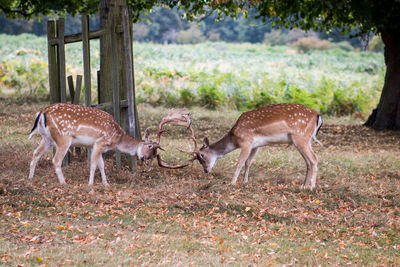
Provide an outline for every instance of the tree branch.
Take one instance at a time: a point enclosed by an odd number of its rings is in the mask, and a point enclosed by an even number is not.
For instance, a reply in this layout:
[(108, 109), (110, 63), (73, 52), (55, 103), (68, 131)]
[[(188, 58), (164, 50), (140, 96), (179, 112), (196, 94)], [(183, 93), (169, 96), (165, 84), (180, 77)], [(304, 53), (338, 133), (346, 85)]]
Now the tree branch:
[(214, 10), (213, 10), (207, 14), (198, 21), (199, 22), (200, 22), (206, 19), (211, 16), (214, 12)]
[(4, 7), (0, 5), (0, 9), (2, 10), (5, 15), (13, 14), (17, 14), (25, 17), (29, 17), (33, 15), (35, 13), (33, 12), (26, 12), (22, 10), (13, 10), (9, 8), (5, 7)]

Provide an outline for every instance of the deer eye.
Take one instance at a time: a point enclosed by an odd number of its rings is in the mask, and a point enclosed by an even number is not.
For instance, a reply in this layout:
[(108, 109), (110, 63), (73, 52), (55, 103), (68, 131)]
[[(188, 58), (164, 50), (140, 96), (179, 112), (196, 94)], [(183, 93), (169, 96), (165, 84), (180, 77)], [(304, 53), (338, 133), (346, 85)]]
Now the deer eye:
[(200, 157), (203, 158), (204, 156), (203, 152), (201, 155), (200, 153)]
[(150, 150), (153, 146), (152, 145), (148, 145), (148, 147)]

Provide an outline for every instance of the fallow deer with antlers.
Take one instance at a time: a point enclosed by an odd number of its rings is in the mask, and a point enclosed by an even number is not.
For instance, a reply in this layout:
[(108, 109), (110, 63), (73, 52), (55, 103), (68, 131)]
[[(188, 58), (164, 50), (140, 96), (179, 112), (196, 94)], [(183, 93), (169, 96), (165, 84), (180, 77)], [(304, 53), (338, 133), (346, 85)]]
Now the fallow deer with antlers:
[(317, 133), (322, 125), (322, 117), (315, 111), (302, 105), (296, 104), (277, 104), (267, 106), (251, 111), (245, 112), (240, 116), (231, 130), (217, 142), (210, 144), (208, 138), (204, 138), (203, 145), (199, 150), (193, 133), (192, 138), (195, 143), (195, 148), (193, 152), (187, 152), (193, 155), (192, 161), (197, 159), (207, 173), (209, 173), (213, 167), (217, 159), (234, 150), (240, 148), (241, 150), (237, 164), (236, 170), (233, 176), (232, 185), (236, 185), (238, 177), (243, 166), (245, 166), (244, 182), (247, 183), (248, 179), (250, 166), (259, 148), (269, 144), (293, 144), (297, 149), (305, 160), (307, 168), (307, 172), (303, 186), (313, 190), (316, 185), (316, 180), (318, 159), (312, 148), (312, 139), (321, 144), (316, 138)]
[[(98, 166), (101, 172), (102, 182), (104, 186), (108, 185), (104, 169), (104, 161), (101, 153), (111, 150), (116, 150), (133, 156), (137, 155), (140, 160), (150, 160), (156, 156), (161, 167), (176, 169), (188, 166), (184, 165), (171, 166), (165, 163), (157, 153), (157, 149), (163, 149), (159, 146), (162, 130), (162, 126), (157, 138), (157, 142), (152, 142), (149, 129), (146, 129), (144, 141), (131, 136), (124, 131), (117, 123), (112, 116), (105, 112), (94, 108), (77, 105), (58, 103), (45, 108), (37, 113), (34, 125), (29, 137), (30, 138), (38, 131), (42, 137), (40, 144), (34, 152), (30, 167), (29, 179), (33, 179), (36, 166), (41, 156), (51, 147), (56, 147), (56, 152), (53, 158), (53, 163), (58, 179), (61, 184), (65, 184), (65, 179), (61, 169), (62, 161), (70, 146), (82, 146), (92, 148), (92, 152), (90, 162), (90, 170), (89, 185), (93, 184), (96, 167)], [(182, 121), (186, 118), (180, 118)]]

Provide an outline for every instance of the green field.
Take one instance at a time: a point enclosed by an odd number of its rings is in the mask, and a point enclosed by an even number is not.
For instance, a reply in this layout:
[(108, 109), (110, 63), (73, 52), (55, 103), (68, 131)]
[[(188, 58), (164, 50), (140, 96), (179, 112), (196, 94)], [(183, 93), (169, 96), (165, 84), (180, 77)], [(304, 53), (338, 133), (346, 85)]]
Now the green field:
[[(376, 105), (383, 86), (385, 67), (382, 53), (347, 51), (337, 48), (300, 54), (293, 46), (270, 47), (259, 44), (206, 43), (195, 45), (163, 45), (134, 43), (136, 94), (138, 101), (154, 105), (177, 106), (186, 106), (195, 105), (213, 109), (227, 107), (231, 109), (246, 110), (272, 103), (284, 102), (304, 104), (324, 114), (335, 115), (347, 115), (356, 114), (363, 117), (367, 116)], [(0, 90), (5, 94), (13, 93), (22, 94), (45, 94), (47, 90), (47, 49), (46, 38), (23, 34), (19, 36), (0, 35)], [(80, 44), (67, 45), (67, 75), (82, 74), (82, 60)], [(93, 98), (97, 97), (96, 90), (95, 70), (99, 69), (99, 41), (91, 41), (91, 62), (93, 73)]]

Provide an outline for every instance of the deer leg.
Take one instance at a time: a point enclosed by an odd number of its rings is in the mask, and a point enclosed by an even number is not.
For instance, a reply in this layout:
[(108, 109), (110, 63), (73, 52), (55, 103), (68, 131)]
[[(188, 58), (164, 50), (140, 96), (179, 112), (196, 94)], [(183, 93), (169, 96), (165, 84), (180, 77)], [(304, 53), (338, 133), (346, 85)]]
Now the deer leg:
[(251, 150), (250, 154), (245, 163), (245, 168), (244, 183), (248, 183), (248, 180), (249, 170), (253, 160), (257, 153), (258, 149), (259, 148), (255, 148)]
[(237, 167), (234, 174), (232, 181), (232, 185), (235, 185), (237, 181), (237, 179), (243, 166), (245, 163), (245, 162), (249, 156), (250, 152), (250, 146), (243, 146), (241, 150), (237, 164)]
[(311, 141), (311, 139), (308, 144), (309, 144), (309, 153), (311, 157), (311, 168), (312, 172), (310, 176), (311, 180), (311, 185), (310, 189), (312, 190), (314, 189), (316, 185), (316, 181), (318, 168), (318, 159), (312, 148)]
[(98, 166), (101, 173), (102, 181), (102, 182), (104, 186), (108, 186), (109, 185), (107, 181), (105, 172), (104, 167), (104, 161), (101, 153), (100, 153), (98, 161)]
[(307, 187), (311, 190), (315, 189), (316, 183), (316, 178), (318, 167), (317, 168), (318, 160), (318, 159), (314, 152), (313, 152), (310, 140), (306, 141), (302, 138), (294, 138), (292, 137), (293, 142), (295, 146), (298, 150), (304, 159), (306, 163), (307, 167), (307, 171), (306, 176), (304, 183), (302, 187), (307, 189)]
[(34, 174), (36, 166), (41, 156), (49, 149), (51, 145), (43, 139), (42, 139), (39, 145), (34, 152), (32, 160), (30, 164), (30, 168), (29, 179), (33, 179)]
[(66, 184), (64, 176), (61, 169), (62, 163), (63, 160), (69, 148), (71, 141), (64, 143), (64, 145), (56, 146), (56, 152), (53, 158), (53, 164), (60, 184)]
[(91, 156), (90, 167), (90, 174), (88, 186), (93, 185), (94, 180), (94, 176), (97, 165), (99, 161), (99, 157), (101, 156), (102, 149), (98, 147), (99, 146), (95, 144), (93, 147)]

